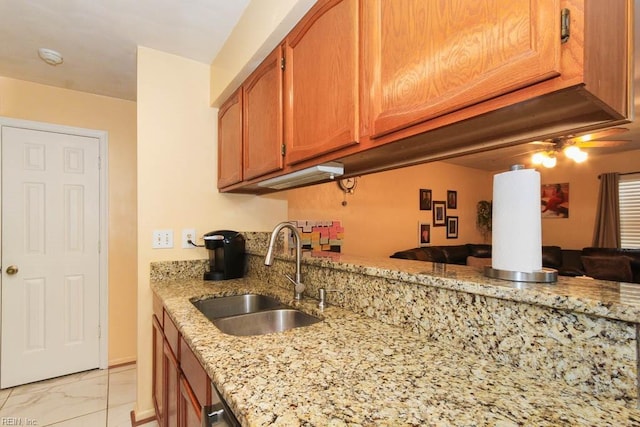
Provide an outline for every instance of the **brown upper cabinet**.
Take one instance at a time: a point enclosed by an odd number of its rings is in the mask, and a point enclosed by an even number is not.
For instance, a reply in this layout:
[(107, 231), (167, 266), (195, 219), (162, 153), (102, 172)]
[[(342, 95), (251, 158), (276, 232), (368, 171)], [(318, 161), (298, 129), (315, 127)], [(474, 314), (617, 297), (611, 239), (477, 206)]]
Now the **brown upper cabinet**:
[(290, 165), (314, 158), (358, 143), (358, 80), (359, 0), (332, 0), (318, 2), (295, 28), (285, 40), (285, 83), (286, 87), (285, 124), (286, 162)]
[(261, 64), (252, 74), (243, 86), (244, 169), (244, 179), (249, 180), (283, 168), (283, 141), (282, 88), (283, 84), (281, 63), (282, 59), (282, 49), (278, 46)]
[[(256, 119), (255, 133), (245, 143), (245, 175), (224, 191), (259, 193), (271, 191), (258, 186), (258, 181), (329, 161), (342, 162), (347, 176), (365, 174), (502, 147), (600, 129), (628, 122), (631, 115), (630, 0), (467, 0), (445, 1), (405, 0), (319, 0), (283, 41), (284, 75), (281, 104), (275, 102), (277, 57), (269, 57), (253, 76), (272, 70), (274, 77), (267, 80), (274, 96), (248, 94), (254, 77), (245, 82), (244, 104), (249, 96), (270, 101), (256, 102), (255, 113), (245, 111), (245, 134)], [(286, 154), (282, 157), (281, 146), (275, 142), (279, 124), (283, 126)], [(258, 167), (257, 161), (266, 161), (270, 167)], [(283, 166), (269, 156), (276, 153)], [(246, 152), (248, 144), (254, 152), (253, 156)]]
[(554, 77), (560, 75), (560, 0), (492, 0), (482, 1), (366, 0), (363, 30), (364, 67), (371, 80), (369, 91), (370, 113), (370, 137), (377, 137)]
[(221, 189), (240, 182), (243, 180), (242, 165), (242, 90), (238, 89), (220, 108), (218, 114), (218, 188)]

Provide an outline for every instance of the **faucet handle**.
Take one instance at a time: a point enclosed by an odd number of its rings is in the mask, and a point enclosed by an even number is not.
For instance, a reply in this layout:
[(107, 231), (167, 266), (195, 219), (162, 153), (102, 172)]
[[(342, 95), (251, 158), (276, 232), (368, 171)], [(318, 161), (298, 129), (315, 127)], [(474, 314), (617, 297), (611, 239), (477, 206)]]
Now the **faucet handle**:
[(284, 274), (285, 277), (294, 285), (295, 293), (295, 299), (298, 300), (302, 298), (302, 293), (303, 293), (305, 289), (305, 285), (302, 283), (295, 280), (290, 276), (288, 274)]

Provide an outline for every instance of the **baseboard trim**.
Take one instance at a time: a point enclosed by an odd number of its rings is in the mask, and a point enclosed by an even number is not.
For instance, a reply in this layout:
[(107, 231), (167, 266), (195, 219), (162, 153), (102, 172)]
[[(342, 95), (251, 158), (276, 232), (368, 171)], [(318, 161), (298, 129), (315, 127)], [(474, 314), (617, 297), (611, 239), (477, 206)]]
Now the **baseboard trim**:
[(130, 365), (134, 365), (136, 364), (136, 360), (131, 361), (113, 364), (109, 364), (108, 369), (117, 368)]
[(110, 360), (108, 362), (108, 366), (111, 367), (119, 366), (136, 362), (136, 357), (134, 356), (132, 357), (128, 357)]
[(154, 411), (154, 414), (145, 418), (138, 420), (136, 420), (136, 415), (134, 410), (130, 411), (131, 425), (132, 427), (136, 427), (153, 421), (158, 419), (157, 418)]

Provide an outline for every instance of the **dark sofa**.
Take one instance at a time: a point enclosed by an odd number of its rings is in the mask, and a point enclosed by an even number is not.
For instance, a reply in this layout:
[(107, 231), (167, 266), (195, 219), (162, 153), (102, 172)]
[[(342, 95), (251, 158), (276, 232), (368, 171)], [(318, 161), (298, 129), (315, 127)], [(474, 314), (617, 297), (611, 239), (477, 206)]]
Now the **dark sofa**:
[[(570, 249), (563, 249), (558, 246), (542, 246), (542, 267), (557, 269), (559, 275), (568, 276), (589, 276), (597, 279), (627, 282), (640, 283), (640, 249), (624, 249), (587, 247), (580, 250)], [(462, 245), (435, 246), (419, 247), (396, 252), (389, 257), (393, 258), (426, 261), (441, 263), (464, 265), (490, 265), (491, 251), (491, 244), (464, 244)]]

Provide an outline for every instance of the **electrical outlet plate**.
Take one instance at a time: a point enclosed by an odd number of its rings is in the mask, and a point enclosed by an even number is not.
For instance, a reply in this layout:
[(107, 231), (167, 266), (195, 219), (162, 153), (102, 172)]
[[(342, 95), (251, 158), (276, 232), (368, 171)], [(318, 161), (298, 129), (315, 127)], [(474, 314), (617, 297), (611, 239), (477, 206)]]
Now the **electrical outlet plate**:
[(153, 235), (152, 248), (156, 249), (169, 248), (173, 248), (173, 230), (154, 230)]
[(194, 249), (197, 247), (196, 246), (189, 244), (188, 241), (190, 240), (195, 244), (197, 244), (197, 240), (196, 233), (195, 229), (183, 229), (182, 232), (182, 248), (190, 249)]

